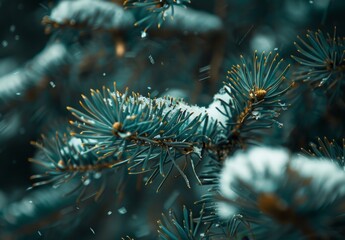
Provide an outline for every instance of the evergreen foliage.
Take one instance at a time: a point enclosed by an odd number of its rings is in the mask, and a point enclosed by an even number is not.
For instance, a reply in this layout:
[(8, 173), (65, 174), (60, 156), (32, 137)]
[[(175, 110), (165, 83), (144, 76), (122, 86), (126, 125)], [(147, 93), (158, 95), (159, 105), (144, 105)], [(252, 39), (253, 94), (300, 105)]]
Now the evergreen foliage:
[(148, 21), (149, 22), (145, 29), (145, 31), (154, 24), (157, 24), (158, 29), (164, 23), (167, 13), (167, 11), (171, 11), (171, 17), (174, 17), (174, 14), (175, 6), (185, 6), (186, 3), (190, 3), (190, 0), (183, 0), (179, 1), (175, 0), (165, 0), (161, 1), (153, 0), (125, 0), (124, 2), (124, 6), (127, 7), (134, 7), (141, 8), (146, 12), (145, 14), (146, 16), (135, 23), (135, 25), (139, 25), (144, 23)]
[(292, 58), (302, 65), (296, 73), (300, 76), (297, 77), (298, 80), (302, 80), (309, 83), (315, 87), (320, 87), (325, 86), (326, 90), (334, 92), (331, 94), (340, 94), (344, 91), (343, 87), (345, 66), (344, 58), (345, 60), (345, 49), (344, 38), (336, 36), (336, 28), (334, 28), (334, 32), (332, 36), (329, 34), (326, 35), (320, 30), (314, 33), (310, 31), (306, 34), (307, 41), (298, 36), (300, 43), (295, 43), (298, 53), (302, 56), (292, 56)]
[[(343, 239), (345, 224), (345, 160), (344, 127), (345, 105), (343, 96), (345, 61), (343, 14), (345, 4), (342, 0), (309, 1), (301, 0), (263, 1), (245, 0), (190, 1), (186, 0), (77, 0), (43, 1), (40, 5), (15, 0), (5, 3), (0, 1), (0, 26), (10, 32), (1, 31), (0, 72), (0, 179), (0, 240), (43, 239), (177, 239), (188, 240), (239, 239), (243, 240), (280, 239)], [(4, 6), (17, 10), (13, 14), (4, 10)], [(19, 16), (9, 24), (10, 14)], [(28, 28), (27, 19), (36, 22)], [(10, 37), (21, 43), (11, 43)], [(309, 28), (305, 37), (299, 36)], [(24, 36), (26, 27), (31, 32)]]
[(233, 158), (228, 159), (224, 166), (220, 178), (220, 193), (223, 199), (218, 207), (219, 216), (225, 219), (237, 214), (241, 214), (248, 227), (239, 226), (235, 233), (245, 231), (247, 236), (257, 239), (306, 239), (321, 238), (341, 239), (343, 235), (341, 227), (344, 223), (344, 207), (345, 189), (343, 184), (345, 177), (344, 171), (328, 160), (322, 160), (318, 161), (302, 157), (291, 156), (284, 149), (254, 148), (246, 153), (240, 152), (236, 153)]
[(85, 114), (72, 108), (68, 108), (78, 120), (71, 123), (82, 130), (79, 134), (72, 133), (73, 136), (82, 139), (86, 139), (83, 145), (87, 146), (88, 150), (94, 152), (98, 155), (98, 163), (105, 158), (117, 159), (109, 167), (116, 167), (124, 164), (128, 164), (129, 173), (135, 174), (145, 172), (152, 172), (147, 183), (153, 180), (159, 173), (164, 179), (169, 176), (171, 170), (175, 167), (185, 180), (188, 187), (190, 187), (188, 178), (180, 167), (177, 161), (182, 158), (187, 165), (189, 161), (194, 171), (194, 161), (199, 161), (201, 157), (201, 150), (202, 144), (206, 144), (202, 140), (208, 141), (206, 130), (209, 131), (213, 128), (198, 128), (205, 121), (206, 115), (200, 115), (192, 118), (193, 113), (189, 113), (175, 108), (175, 99), (153, 99), (141, 97), (133, 92), (132, 96), (128, 96), (128, 90), (122, 95), (114, 86), (114, 93), (107, 89), (103, 89), (103, 94), (99, 91), (92, 91), (91, 94), (92, 101), (83, 95), (84, 103), (80, 103), (87, 113)]
[(345, 163), (345, 139), (343, 139), (341, 144), (339, 144), (334, 140), (329, 140), (325, 137), (324, 136), (323, 140), (319, 138), (317, 139), (317, 143), (311, 142), (310, 145), (310, 149), (306, 150), (302, 148), (302, 151), (306, 154), (304, 155), (328, 159), (337, 163), (340, 167), (344, 169)]
[(168, 217), (162, 214), (162, 221), (158, 221), (159, 226), (160, 230), (158, 230), (159, 235), (161, 239), (183, 239), (190, 240), (202, 238), (205, 234), (201, 230), (201, 228), (204, 228), (203, 219), (203, 207), (199, 214), (200, 216), (195, 221), (193, 218), (193, 213), (187, 209), (184, 205), (183, 207), (183, 221), (179, 222), (175, 214), (172, 210), (169, 211), (169, 215)]
[[(281, 110), (286, 109), (287, 105), (284, 101), (283, 95), (289, 90), (291, 83), (287, 83), (287, 86), (283, 87), (282, 86), (288, 66), (284, 68), (279, 68), (283, 60), (277, 60), (278, 54), (273, 57), (271, 51), (267, 56), (264, 52), (259, 57), (255, 51), (252, 61), (247, 61), (241, 55), (241, 64), (233, 66), (229, 73), (228, 77), (229, 81), (224, 89), (231, 97), (231, 102), (222, 102), (225, 111), (221, 112), (226, 116), (233, 116), (227, 121), (226, 126), (223, 126), (226, 131), (227, 141), (232, 145), (234, 140), (241, 143), (247, 141), (256, 140), (257, 136), (255, 136), (256, 131), (271, 127), (272, 123), (276, 123), (280, 128), (282, 124), (276, 120)], [(232, 149), (228, 145), (226, 149)]]

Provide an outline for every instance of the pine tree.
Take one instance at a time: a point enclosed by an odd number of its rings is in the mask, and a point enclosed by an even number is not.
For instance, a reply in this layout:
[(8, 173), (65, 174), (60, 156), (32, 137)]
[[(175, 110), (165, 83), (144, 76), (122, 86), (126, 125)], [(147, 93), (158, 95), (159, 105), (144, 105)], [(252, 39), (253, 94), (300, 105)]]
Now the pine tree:
[(343, 239), (345, 219), (344, 125), (345, 47), (342, 16), (345, 5), (342, 0), (316, 1), (297, 0), (269, 1), (245, 1), (219, 0), (215, 1), (163, 0), (87, 0), (28, 2), (0, 2), (2, 34), (0, 58), (0, 138), (1, 144), (0, 239), (184, 239)]

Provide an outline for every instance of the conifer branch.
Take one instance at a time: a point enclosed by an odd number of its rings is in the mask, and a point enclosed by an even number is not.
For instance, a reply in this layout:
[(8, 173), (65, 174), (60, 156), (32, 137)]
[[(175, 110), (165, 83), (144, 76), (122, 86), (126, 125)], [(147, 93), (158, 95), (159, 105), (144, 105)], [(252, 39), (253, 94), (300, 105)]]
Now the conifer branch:
[(71, 185), (66, 185), (59, 189), (51, 188), (46, 188), (28, 192), (28, 195), (18, 201), (12, 202), (7, 206), (1, 209), (0, 210), (0, 226), (1, 224), (0, 233), (0, 239), (19, 239), (37, 232), (38, 229), (43, 229), (51, 224), (58, 225), (59, 222), (70, 223), (74, 221), (76, 213), (73, 203), (75, 202), (75, 195), (65, 195), (71, 191)]
[(315, 87), (324, 87), (329, 92), (332, 88), (333, 92), (331, 94), (333, 97), (338, 94), (341, 94), (343, 91), (345, 71), (345, 37), (337, 37), (336, 28), (335, 26), (333, 36), (327, 33), (326, 35), (320, 30), (313, 32), (309, 30), (306, 35), (306, 40), (298, 36), (299, 43), (295, 42), (295, 45), (299, 54), (298, 56), (292, 55), (291, 57), (298, 62), (301, 66), (296, 72), (297, 75), (296, 80), (306, 82)]
[(154, 24), (156, 24), (159, 29), (163, 23), (164, 23), (168, 9), (169, 10), (171, 11), (171, 15), (173, 18), (174, 14), (175, 6), (185, 6), (185, 4), (190, 3), (190, 0), (183, 0), (179, 1), (173, 0), (165, 0), (161, 1), (153, 0), (146, 1), (140, 0), (125, 0), (123, 5), (127, 8), (141, 8), (145, 10), (147, 12), (145, 17), (136, 22), (135, 25), (136, 26), (143, 24), (143, 23), (149, 21), (148, 26), (146, 26), (145, 31), (149, 28)]
[(329, 138), (324, 137), (323, 139), (319, 138), (317, 139), (317, 143), (312, 142), (309, 144), (310, 148), (308, 149), (304, 149), (302, 148), (303, 153), (307, 156), (317, 157), (323, 159), (325, 159), (336, 162), (340, 167), (344, 169), (345, 165), (345, 139), (343, 139), (341, 144), (338, 144), (334, 139), (332, 140), (327, 139)]
[[(338, 142), (330, 137), (343, 136), (342, 119), (344, 101), (341, 97), (331, 104), (327, 99), (342, 96), (345, 89), (345, 44), (342, 26), (329, 35), (318, 30), (297, 38), (295, 45), (297, 52), (291, 56), (296, 62), (290, 75), (289, 66), (276, 53), (280, 47), (285, 55), (291, 50), (288, 35), (307, 25), (316, 26), (322, 14), (322, 23), (341, 22), (343, 1), (299, 1), (300, 11), (294, 11), (291, 1), (255, 1), (129, 0), (63, 0), (35, 5), (18, 0), (8, 4), (0, 0), (0, 11), (5, 9), (4, 20), (17, 14), (11, 23), (2, 23), (0, 74), (0, 153), (3, 187), (0, 191), (0, 239), (8, 240), (41, 238), (48, 239), (91, 238), (152, 239), (157, 233), (153, 225), (158, 218), (158, 238), (178, 240), (215, 239), (268, 240), (287, 239), (343, 239), (345, 235), (345, 140)], [(138, 94), (100, 86), (108, 86), (115, 78), (119, 86), (128, 85), (136, 89), (152, 89), (152, 96), (160, 96), (165, 93), (186, 98), (197, 104), (204, 104), (212, 98), (219, 75), (220, 66), (226, 64), (219, 55), (231, 56), (247, 48), (247, 43), (253, 48), (274, 49), (273, 53), (255, 52), (251, 60), (241, 56), (237, 65), (231, 68), (225, 82), (208, 107), (193, 106), (178, 98), (142, 96)], [(310, 136), (320, 136), (327, 131), (330, 138), (319, 138), (296, 156), (286, 150), (260, 146), (281, 143), (294, 150)], [(41, 130), (49, 132), (31, 144), (37, 149), (30, 161), (34, 168), (27, 168), (20, 159), (32, 156), (32, 148), (26, 139), (35, 139)], [(39, 38), (40, 29), (25, 20), (40, 20), (43, 12), (48, 14), (42, 19), (47, 34), (54, 31), (50, 38)], [(98, 89), (81, 96), (80, 107), (76, 106), (77, 95), (91, 88)], [(160, 217), (160, 208), (173, 208), (183, 205), (182, 211), (169, 210)], [(32, 173), (33, 186), (27, 189), (26, 176)], [(34, 54), (33, 59), (15, 70), (15, 66)], [(36, 46), (46, 43), (47, 47), (35, 56)], [(289, 76), (299, 84), (296, 92), (289, 94), (294, 85)], [(58, 126), (68, 113), (73, 116), (70, 121)], [(182, 204), (199, 204), (190, 210)], [(154, 189), (142, 187), (154, 183)], [(6, 12), (12, 6), (16, 12)], [(166, 191), (153, 195), (164, 187)], [(32, 42), (39, 44), (32, 48)], [(290, 109), (290, 103), (297, 105)]]
[[(42, 140), (39, 142), (33, 142), (31, 143), (41, 151), (34, 158), (30, 158), (29, 161), (42, 167), (42, 173), (30, 176), (33, 181), (34, 179), (33, 187), (37, 187), (43, 185), (50, 184), (55, 188), (68, 184), (72, 181), (76, 184), (69, 194), (79, 191), (77, 202), (80, 202), (88, 192), (87, 190), (92, 187), (94, 192), (90, 193), (97, 200), (102, 194), (107, 184), (107, 176), (106, 171), (112, 170), (113, 171), (121, 171), (121, 168), (112, 169), (114, 165), (122, 161), (114, 157), (110, 158), (110, 157), (99, 160), (97, 156), (94, 152), (88, 150), (84, 145), (86, 142), (84, 139), (84, 143), (79, 139), (62, 132), (57, 132), (54, 136), (48, 137), (42, 136)], [(118, 177), (118, 183), (120, 184), (121, 177)]]
[(49, 81), (62, 76), (63, 70), (71, 64), (73, 57), (68, 51), (65, 45), (60, 43), (54, 43), (47, 46), (43, 51), (36, 55), (33, 59), (26, 63), (24, 67), (19, 69), (15, 72), (13, 72), (4, 76), (0, 77), (0, 103), (2, 107), (8, 105), (14, 106), (11, 104), (18, 101), (18, 99), (31, 100), (43, 90), (41, 89), (49, 86)]
[(182, 212), (183, 217), (182, 221), (179, 221), (174, 211), (170, 210), (169, 212), (169, 216), (165, 216), (165, 214), (162, 214), (162, 220), (157, 221), (159, 228), (158, 232), (160, 239), (171, 239), (176, 240), (180, 239), (187, 240), (194, 240), (206, 237), (206, 233), (203, 231), (207, 231), (203, 219), (204, 209), (204, 205), (201, 209), (198, 218), (194, 219), (192, 211), (187, 210), (186, 206), (183, 206), (183, 214)]
[(344, 171), (328, 160), (322, 160), (310, 159), (303, 156), (292, 156), (283, 149), (273, 149), (261, 147), (252, 149), (247, 152), (240, 151), (226, 161), (220, 177), (217, 213), (224, 221), (232, 219), (237, 214), (241, 215), (242, 221), (248, 227), (238, 226), (235, 221), (231, 221), (237, 225), (233, 227), (235, 236), (252, 236), (256, 239), (265, 239), (269, 238), (276, 239), (324, 239), (328, 238), (340, 239), (343, 234), (342, 226), (345, 222), (344, 208), (345, 192), (344, 184), (345, 176)]
[(288, 106), (284, 101), (284, 94), (289, 90), (293, 83), (284, 84), (286, 80), (285, 75), (290, 65), (287, 66), (281, 70), (282, 60), (278, 60), (278, 54), (274, 55), (272, 53), (266, 54), (263, 52), (259, 57), (255, 51), (253, 60), (248, 62), (241, 55), (241, 64), (232, 67), (229, 73), (228, 80), (224, 89), (227, 94), (231, 96), (231, 100), (227, 101), (222, 101), (223, 109), (219, 111), (225, 116), (231, 116), (223, 127), (225, 129), (227, 137), (217, 145), (223, 158), (236, 148), (236, 146), (243, 147), (246, 142), (256, 140), (265, 128), (270, 128), (275, 122), (280, 128), (283, 125), (276, 120), (282, 110), (285, 110)]
[(49, 34), (50, 28), (71, 28), (89, 30), (118, 31), (132, 26), (134, 22), (134, 18), (131, 13), (124, 10), (121, 6), (110, 2), (94, 1), (85, 1), (77, 0), (75, 1), (62, 1), (54, 8), (50, 16), (46, 16), (42, 19), (42, 23), (46, 26), (46, 30)]
[[(34, 183), (34, 186), (50, 183), (59, 185), (77, 176), (81, 176), (80, 186), (84, 189), (93, 179), (93, 175), (110, 169), (116, 169), (125, 166), (130, 174), (150, 173), (146, 184), (152, 183), (159, 174), (163, 178), (157, 189), (158, 192), (174, 168), (184, 180), (187, 186), (191, 188), (189, 179), (185, 172), (185, 166), (189, 164), (197, 180), (201, 183), (195, 168), (201, 160), (207, 156), (217, 156), (220, 160), (235, 149), (242, 146), (245, 142), (255, 139), (258, 130), (270, 127), (285, 106), (282, 96), (288, 91), (289, 87), (281, 88), (288, 66), (281, 72), (279, 68), (282, 60), (276, 63), (277, 55), (271, 59), (272, 55), (263, 53), (259, 59), (255, 52), (253, 63), (247, 66), (246, 62), (242, 57), (242, 66), (236, 66), (230, 73), (230, 80), (209, 108), (191, 107), (181, 101), (171, 98), (160, 98), (154, 99), (134, 93), (130, 95), (127, 89), (123, 94), (118, 91), (114, 83), (114, 91), (103, 87), (102, 91), (96, 90), (91, 90), (91, 98), (82, 95), (83, 101), (80, 101), (82, 111), (70, 107), (66, 107), (77, 120), (69, 122), (80, 131), (71, 131), (69, 136), (57, 133), (55, 138), (43, 139), (43, 144), (32, 143), (46, 154), (46, 159), (41, 160), (29, 159), (49, 169), (46, 173), (32, 176), (33, 179), (44, 179)], [(209, 117), (216, 112), (223, 115), (217, 122), (216, 116)]]
[(188, 187), (190, 187), (188, 179), (180, 165), (181, 161), (187, 163), (191, 160), (191, 165), (194, 170), (195, 162), (200, 162), (202, 149), (205, 142), (209, 141), (207, 134), (212, 131), (212, 128), (200, 128), (200, 125), (207, 121), (208, 116), (200, 114), (198, 115), (192, 113), (178, 108), (178, 103), (173, 99), (154, 99), (146, 98), (134, 93), (129, 97), (128, 90), (123, 94), (117, 91), (115, 84), (114, 87), (114, 92), (104, 88), (102, 92), (91, 90), (91, 100), (84, 96), (83, 97), (84, 102), (80, 102), (85, 112), (85, 113), (70, 107), (67, 108), (78, 121), (71, 121), (71, 124), (82, 130), (78, 133), (72, 132), (72, 136), (85, 140), (84, 146), (97, 155), (99, 160), (106, 158), (111, 158), (124, 159), (115, 164), (111, 167), (116, 167), (120, 165), (127, 164), (128, 168), (130, 174), (137, 174), (147, 172), (153, 172), (147, 183), (151, 183), (158, 173), (164, 178), (163, 183), (174, 167), (184, 179)]

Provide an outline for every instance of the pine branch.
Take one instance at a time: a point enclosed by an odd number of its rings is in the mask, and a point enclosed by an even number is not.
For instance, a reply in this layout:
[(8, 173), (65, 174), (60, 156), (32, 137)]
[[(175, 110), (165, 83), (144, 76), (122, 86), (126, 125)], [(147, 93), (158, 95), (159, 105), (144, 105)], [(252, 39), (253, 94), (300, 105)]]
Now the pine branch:
[(76, 220), (71, 216), (75, 214), (75, 208), (73, 204), (75, 200), (75, 195), (65, 195), (71, 191), (73, 184), (69, 185), (66, 185), (58, 189), (52, 188), (47, 188), (29, 192), (25, 197), (18, 201), (9, 204), (0, 210), (0, 239), (20, 239), (33, 235), (38, 236), (37, 232), (42, 229), (44, 229), (53, 224), (56, 225), (60, 222), (70, 223)]
[(333, 161), (339, 165), (340, 167), (344, 169), (345, 165), (345, 139), (343, 139), (342, 144), (338, 144), (335, 140), (328, 140), (325, 136), (322, 141), (321, 137), (317, 139), (317, 143), (313, 143), (313, 142), (309, 144), (310, 148), (307, 150), (302, 148), (303, 153), (307, 156), (317, 157), (322, 159), (326, 159), (332, 161)]
[[(144, 31), (145, 32), (154, 25), (165, 31), (177, 32), (181, 33), (203, 34), (219, 32), (223, 27), (221, 20), (217, 16), (204, 12), (187, 8), (186, 4), (191, 2), (189, 0), (175, 1), (176, 0), (156, 1), (157, 0), (148, 1), (128, 0), (124, 2), (125, 8), (129, 8), (142, 9), (141, 14), (143, 17), (135, 23), (135, 26), (143, 25), (145, 26)], [(200, 19), (204, 19), (201, 22)]]
[(215, 132), (213, 127), (207, 126), (208, 118), (207, 114), (195, 114), (179, 108), (175, 99), (154, 99), (146, 98), (134, 93), (130, 97), (127, 90), (123, 95), (117, 90), (114, 84), (114, 92), (104, 88), (102, 92), (91, 90), (91, 100), (83, 96), (84, 103), (80, 101), (85, 113), (70, 107), (67, 108), (77, 120), (70, 123), (82, 130), (80, 133), (71, 133), (76, 137), (86, 141), (84, 145), (98, 156), (99, 160), (106, 158), (122, 159), (111, 167), (115, 167), (126, 164), (130, 174), (138, 174), (146, 172), (152, 172), (146, 184), (150, 183), (159, 173), (163, 178), (158, 190), (172, 171), (174, 167), (184, 179), (188, 187), (190, 187), (188, 179), (180, 163), (190, 164), (195, 173), (195, 162), (201, 161), (203, 144), (211, 140), (206, 136)]
[(29, 99), (35, 96), (37, 90), (41, 90), (42, 87), (49, 86), (48, 80), (55, 78), (60, 75), (64, 68), (70, 64), (72, 60), (72, 57), (69, 53), (64, 45), (60, 43), (54, 43), (47, 46), (42, 52), (38, 54), (22, 68), (17, 71), (1, 77), (0, 80), (0, 105), (3, 106), (24, 98)]
[[(201, 183), (195, 168), (203, 158), (218, 156), (224, 157), (243, 143), (254, 138), (255, 131), (270, 127), (275, 120), (280, 110), (284, 109), (285, 104), (281, 102), (282, 96), (289, 88), (280, 89), (286, 70), (280, 71), (279, 67), (281, 62), (275, 63), (277, 56), (270, 60), (271, 54), (267, 56), (263, 53), (259, 60), (255, 52), (254, 57), (253, 73), (248, 71), (244, 59), (242, 67), (236, 66), (231, 74), (230, 81), (215, 98), (214, 102), (207, 108), (191, 107), (181, 101), (170, 98), (160, 98), (156, 99), (146, 98), (134, 93), (130, 96), (127, 89), (123, 95), (117, 90), (115, 84), (113, 93), (110, 89), (103, 88), (102, 92), (98, 90), (91, 90), (91, 100), (82, 94), (84, 102), (80, 101), (83, 112), (70, 107), (67, 108), (77, 120), (69, 122), (81, 132), (71, 132), (72, 137), (58, 133), (54, 139), (43, 139), (44, 144), (33, 143), (46, 153), (47, 160), (31, 160), (49, 169), (47, 173), (33, 176), (33, 178), (48, 178), (33, 184), (36, 186), (53, 182), (58, 185), (76, 176), (81, 176), (81, 187), (87, 186), (92, 179), (93, 173), (97, 173), (126, 165), (130, 174), (151, 173), (145, 184), (152, 183), (157, 176), (161, 175), (163, 179), (158, 187), (158, 192), (174, 168), (190, 188), (189, 179), (185, 173), (186, 166), (190, 165), (197, 180)], [(234, 125), (233, 118), (237, 121)]]
[[(180, 6), (176, 6), (174, 11), (169, 11), (165, 13), (164, 21), (162, 23), (158, 23), (161, 31), (169, 31), (173, 32), (178, 33), (201, 35), (203, 36), (209, 34), (214, 34), (221, 31), (223, 27), (223, 25), (219, 17), (213, 15), (206, 12), (195, 10), (191, 8), (187, 8)], [(203, 19), (202, 21), (199, 19)]]
[(283, 149), (254, 148), (247, 152), (239, 152), (226, 161), (220, 177), (217, 213), (226, 222), (239, 215), (241, 220), (247, 226), (239, 225), (234, 220), (232, 230), (234, 234), (243, 234), (258, 239), (324, 239), (328, 238), (341, 239), (343, 235), (343, 227), (345, 222), (344, 213), (345, 187), (344, 189), (345, 173), (338, 166), (327, 160), (319, 160), (298, 156), (292, 156)]
[[(52, 43), (44, 49), (32, 59), (23, 66), (15, 71), (1, 77), (0, 78), (0, 108), (4, 114), (0, 122), (0, 141), (6, 141), (14, 137), (18, 133), (19, 125), (26, 125), (29, 119), (25, 115), (25, 121), (23, 120), (27, 106), (27, 103), (37, 102), (36, 99), (41, 99), (46, 92), (42, 89), (46, 90), (51, 87), (55, 80), (63, 77), (69, 64), (73, 61), (73, 57), (67, 50), (66, 46), (60, 43)], [(44, 106), (36, 104), (35, 106), (41, 110)], [(31, 119), (36, 119), (36, 115), (30, 112), (33, 115)]]
[(169, 211), (169, 215), (168, 217), (162, 214), (162, 220), (158, 220), (159, 229), (158, 231), (160, 239), (184, 240), (188, 240), (203, 239), (207, 234), (203, 231), (207, 231), (207, 229), (203, 223), (203, 216), (204, 208), (202, 207), (199, 214), (200, 215), (197, 219), (193, 219), (193, 215), (192, 211), (188, 211), (186, 207), (183, 205), (183, 217), (182, 221), (179, 221), (175, 214), (172, 210)]
[(204, 221), (208, 222), (212, 225), (222, 224), (222, 222), (219, 218), (216, 211), (217, 207), (217, 203), (215, 200), (215, 195), (219, 190), (219, 178), (223, 163), (215, 160), (211, 159), (209, 163), (204, 167), (205, 170), (199, 175), (203, 185), (209, 187), (206, 193), (202, 195), (200, 200), (196, 201), (195, 204), (204, 206), (205, 212), (204, 217)]
[(224, 90), (231, 98), (226, 101), (222, 101), (223, 109), (218, 110), (225, 116), (231, 116), (223, 127), (226, 134), (226, 138), (219, 142), (216, 147), (221, 159), (238, 147), (243, 147), (247, 142), (254, 141), (262, 135), (262, 130), (271, 127), (273, 123), (278, 125), (279, 128), (283, 125), (277, 121), (280, 111), (285, 110), (288, 106), (284, 101), (284, 94), (289, 90), (293, 83), (289, 83), (289, 86), (282, 87), (286, 79), (285, 75), (290, 65), (282, 69), (281, 68), (283, 61), (282, 59), (278, 61), (278, 54), (273, 56), (271, 52), (267, 55), (263, 52), (259, 57), (255, 51), (252, 61), (247, 61), (241, 55), (241, 65), (233, 66), (229, 73), (228, 81)]
[(136, 26), (140, 25), (147, 21), (149, 22), (148, 26), (145, 29), (145, 31), (149, 28), (154, 24), (157, 24), (158, 28), (164, 23), (166, 16), (167, 11), (169, 10), (171, 11), (171, 15), (173, 18), (175, 10), (175, 6), (182, 6), (184, 7), (186, 3), (190, 3), (190, 0), (183, 0), (179, 1), (173, 0), (165, 0), (161, 1), (153, 0), (145, 1), (147, 0), (125, 0), (124, 3), (125, 8), (141, 8), (145, 10), (146, 14), (146, 16), (140, 20), (135, 23)]
[(79, 0), (75, 1), (62, 1), (54, 8), (50, 16), (45, 16), (41, 22), (47, 26), (46, 32), (52, 27), (55, 28), (77, 28), (87, 30), (98, 30), (111, 31), (124, 29), (132, 26), (134, 22), (134, 18), (130, 12), (124, 11), (122, 7), (114, 3), (98, 1), (86, 1)]
[(305, 40), (298, 36), (300, 43), (294, 42), (295, 45), (299, 54), (298, 56), (290, 56), (302, 66), (297, 71), (297, 76), (296, 80), (306, 82), (315, 87), (322, 87), (329, 92), (332, 90), (332, 96), (334, 96), (342, 93), (343, 91), (345, 71), (345, 37), (337, 37), (336, 32), (336, 28), (335, 26), (333, 36), (327, 33), (326, 35), (319, 30), (314, 33), (310, 30), (306, 35), (307, 40)]
[(43, 167), (44, 173), (38, 174), (31, 176), (31, 179), (35, 180), (33, 187), (49, 184), (52, 184), (55, 189), (72, 181), (76, 181), (77, 183), (75, 187), (70, 193), (80, 191), (77, 201), (78, 203), (86, 194), (87, 188), (92, 187), (97, 191), (90, 195), (94, 195), (96, 200), (100, 197), (104, 190), (107, 184), (105, 171), (111, 169), (113, 165), (121, 161), (115, 158), (103, 158), (101, 161), (92, 151), (88, 151), (84, 146), (88, 141), (83, 142), (79, 139), (72, 137), (65, 133), (57, 132), (55, 136), (49, 137), (42, 136), (42, 142), (32, 142), (33, 145), (40, 149), (41, 153), (34, 158), (28, 160)]

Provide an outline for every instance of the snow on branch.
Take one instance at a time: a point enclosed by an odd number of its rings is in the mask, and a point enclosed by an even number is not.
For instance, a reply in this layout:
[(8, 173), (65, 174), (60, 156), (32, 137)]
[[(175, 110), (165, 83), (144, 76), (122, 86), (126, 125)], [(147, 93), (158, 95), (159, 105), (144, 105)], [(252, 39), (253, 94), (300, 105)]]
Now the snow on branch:
[(178, 6), (174, 8), (174, 11), (167, 11), (164, 17), (164, 22), (162, 25), (162, 29), (173, 30), (181, 32), (191, 33), (193, 34), (197, 33), (199, 34), (203, 34), (211, 32), (215, 32), (221, 30), (223, 26), (221, 20), (217, 16), (204, 12)]
[[(220, 175), (217, 213), (221, 219), (230, 221), (234, 224), (233, 233), (240, 236), (244, 234), (260, 239), (311, 239), (331, 237), (337, 238), (345, 221), (345, 211), (344, 207), (345, 195), (345, 172), (336, 164), (329, 160), (323, 159), (319, 160), (302, 156), (292, 155), (284, 149), (274, 149), (266, 147), (255, 147), (246, 152), (240, 151), (225, 161), (224, 167)], [(247, 228), (239, 224), (239, 220), (247, 224)]]
[(58, 76), (63, 72), (63, 68), (68, 66), (71, 62), (72, 57), (64, 45), (60, 43), (54, 43), (47, 46), (42, 52), (37, 55), (22, 68), (14, 72), (8, 74), (4, 76), (0, 77), (0, 104), (3, 105), (8, 102), (14, 100), (20, 99), (27, 94), (28, 91), (34, 88), (43, 87), (46, 83), (47, 79), (52, 78)]
[(49, 17), (47, 16), (43, 18), (43, 23), (57, 28), (62, 27), (66, 27), (91, 29), (95, 30), (96, 29), (107, 30), (107, 31), (124, 29), (133, 26), (134, 22), (134, 18), (131, 12), (126, 11), (120, 6), (116, 4), (109, 2), (96, 1), (86, 0), (78, 0), (76, 1), (63, 1), (58, 4), (53, 10)]

